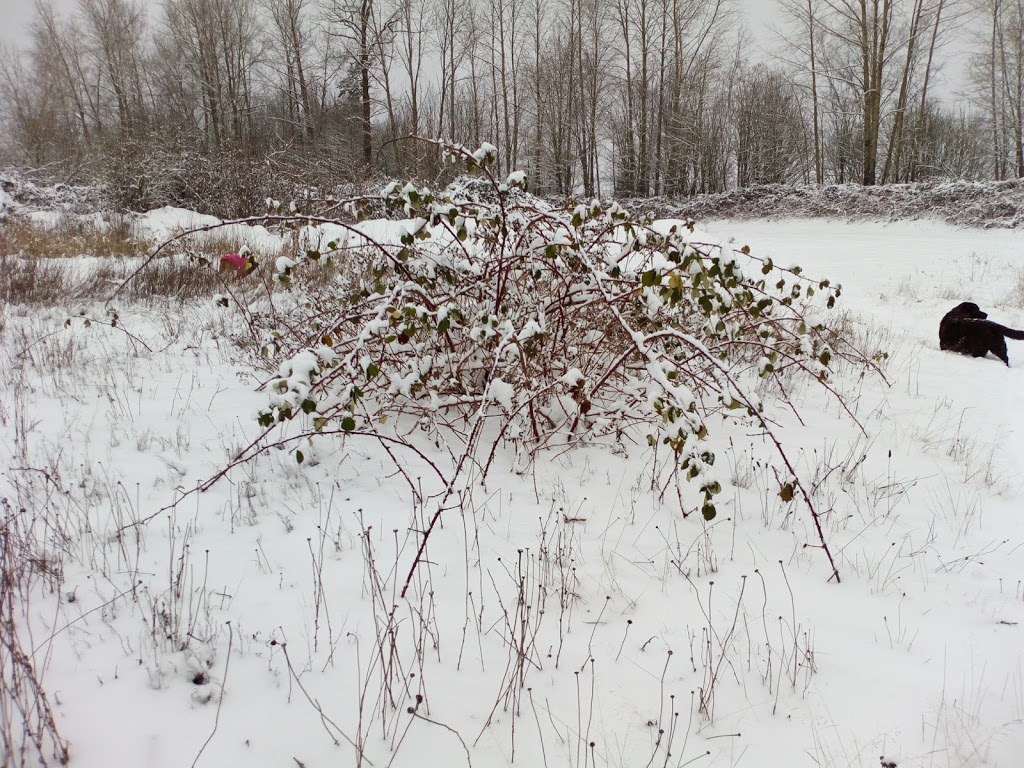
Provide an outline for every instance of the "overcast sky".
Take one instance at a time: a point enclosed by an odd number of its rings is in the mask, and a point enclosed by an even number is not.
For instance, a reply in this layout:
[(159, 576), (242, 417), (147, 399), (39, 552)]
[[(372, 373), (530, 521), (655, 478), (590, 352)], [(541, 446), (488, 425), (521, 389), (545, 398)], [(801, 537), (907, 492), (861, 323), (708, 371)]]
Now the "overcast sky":
[[(777, 41), (769, 30), (776, 5), (774, 0), (737, 0), (737, 4), (753, 42), (755, 51), (748, 58), (759, 61), (764, 58), (763, 48), (773, 46)], [(0, 41), (20, 47), (27, 43), (28, 27), (34, 13), (35, 0), (0, 0)], [(932, 93), (945, 101), (960, 87), (964, 77), (965, 63), (962, 56), (952, 55), (948, 49), (942, 57), (945, 64), (945, 71)], [(59, 11), (70, 13), (76, 6), (78, 0), (50, 0)], [(156, 9), (159, 0), (145, 0), (152, 10)], [(953, 43), (954, 50), (963, 46)]]
[[(0, 0), (0, 5), (2, 20), (0, 24), (0, 40), (22, 46), (27, 38), (28, 26), (33, 16), (35, 0)], [(743, 11), (750, 32), (760, 42), (774, 6), (774, 0), (738, 0), (738, 5)], [(57, 9), (70, 12), (76, 7), (76, 0), (51, 0)], [(148, 0), (148, 4), (154, 7), (158, 4), (157, 0)]]
[[(35, 0), (0, 0), (0, 40), (20, 46), (24, 45), (27, 38), (29, 24), (34, 14)], [(59, 11), (70, 12), (75, 8), (77, 0), (50, 0)]]
[(3, 8), (3, 22), (0, 26), (0, 39), (7, 43), (15, 43), (23, 40), (25, 32), (33, 11), (34, 0), (0, 0), (0, 4)]

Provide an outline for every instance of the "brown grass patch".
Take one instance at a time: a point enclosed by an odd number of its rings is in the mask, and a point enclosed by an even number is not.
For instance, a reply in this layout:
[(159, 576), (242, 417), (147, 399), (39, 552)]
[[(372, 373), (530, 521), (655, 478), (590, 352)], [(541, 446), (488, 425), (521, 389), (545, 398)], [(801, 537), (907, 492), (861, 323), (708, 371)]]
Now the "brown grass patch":
[(136, 235), (133, 223), (129, 218), (117, 214), (89, 217), (62, 214), (53, 225), (27, 219), (15, 219), (0, 229), (0, 256), (21, 256), (25, 258), (66, 258), (84, 255), (122, 257), (141, 256), (152, 248), (152, 243)]
[[(76, 300), (106, 300), (114, 296), (116, 290), (138, 267), (138, 260), (101, 259), (84, 266), (67, 259), (24, 258), (0, 256), (0, 301), (17, 305), (44, 304), (53, 306)], [(243, 282), (221, 277), (210, 267), (201, 267), (181, 257), (155, 260), (131, 280), (119, 295), (125, 300), (142, 300), (164, 298), (184, 300), (211, 296), (223, 288), (225, 282), (246, 293), (260, 285), (254, 274)]]
[[(119, 287), (157, 247), (154, 243), (137, 236), (133, 222), (127, 217), (116, 215), (85, 217), (63, 215), (52, 224), (23, 219), (15, 220), (0, 229), (0, 300), (6, 303), (59, 305), (67, 301), (91, 299), (104, 300), (111, 298)], [(216, 271), (217, 258), (224, 253), (237, 252), (240, 246), (238, 239), (215, 233), (196, 233), (176, 242), (130, 281), (119, 296), (128, 300), (171, 298), (182, 300), (211, 296), (229, 285), (232, 291), (244, 296), (275, 289), (269, 281), (272, 265), (280, 250), (276, 248), (263, 252), (254, 248), (252, 254), (260, 267), (243, 281), (236, 281), (232, 275), (219, 276)], [(77, 259), (83, 256), (95, 257), (83, 263)]]
[(73, 274), (67, 263), (56, 260), (35, 258), (29, 259), (10, 256), (0, 256), (0, 299), (9, 304), (58, 304), (72, 297)]

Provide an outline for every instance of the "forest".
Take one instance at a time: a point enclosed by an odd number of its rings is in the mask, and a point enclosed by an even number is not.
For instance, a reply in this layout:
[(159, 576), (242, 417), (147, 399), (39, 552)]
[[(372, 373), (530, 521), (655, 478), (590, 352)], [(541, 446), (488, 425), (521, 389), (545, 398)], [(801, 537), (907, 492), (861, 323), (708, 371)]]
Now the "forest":
[[(165, 0), (157, 7), (133, 0), (79, 0), (70, 16), (41, 1), (21, 50), (5, 49), (0, 57), (0, 116), (5, 126), (0, 162), (49, 170), (54, 177), (105, 185), (115, 205), (136, 210), (172, 201), (229, 216), (259, 212), (267, 195), (401, 177), (436, 179), (448, 174), (436, 145), (407, 140), (415, 135), (498, 149), (497, 171), (524, 170), (534, 193), (552, 195), (685, 197), (763, 184), (853, 183), (875, 185), (944, 179), (1008, 179), (1024, 176), (1024, 4), (997, 0), (776, 0), (767, 44), (756, 47), (741, 9), (723, 0)], [(943, 69), (955, 57), (969, 57), (964, 86), (952, 94)]]

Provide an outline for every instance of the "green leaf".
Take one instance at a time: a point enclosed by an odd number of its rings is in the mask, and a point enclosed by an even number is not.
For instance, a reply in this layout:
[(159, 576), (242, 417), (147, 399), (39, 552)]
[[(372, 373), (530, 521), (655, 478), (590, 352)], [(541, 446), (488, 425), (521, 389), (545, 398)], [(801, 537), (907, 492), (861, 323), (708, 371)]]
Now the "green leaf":
[(706, 501), (702, 507), (702, 516), (707, 521), (713, 520), (716, 516), (716, 509), (713, 503)]
[(300, 451), (296, 451), (295, 457), (298, 464), (302, 464), (304, 460), (304, 456), (302, 452)]
[(367, 368), (366, 373), (368, 380), (375, 378), (380, 372), (379, 367), (375, 364), (371, 363)]
[(449, 318), (445, 317), (439, 324), (437, 329), (440, 334), (446, 333), (449, 329), (451, 324)]
[(316, 410), (316, 403), (312, 398), (307, 398), (302, 401), (301, 406), (302, 413), (307, 414), (311, 413)]
[(320, 258), (321, 254), (319, 250), (311, 249), (306, 250), (306, 257), (311, 260), (317, 260)]
[(660, 285), (661, 281), (661, 273), (656, 269), (652, 269), (643, 273), (641, 282), (644, 287), (651, 287)]
[(344, 418), (341, 422), (341, 427), (343, 431), (348, 432), (355, 430), (356, 426), (355, 419), (350, 416)]

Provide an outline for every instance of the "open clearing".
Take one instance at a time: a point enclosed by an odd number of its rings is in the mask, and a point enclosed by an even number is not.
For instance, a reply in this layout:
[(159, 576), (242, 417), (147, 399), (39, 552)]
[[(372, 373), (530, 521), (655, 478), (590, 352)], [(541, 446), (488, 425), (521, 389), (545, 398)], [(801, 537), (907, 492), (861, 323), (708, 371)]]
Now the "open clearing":
[[(429, 557), (400, 598), (417, 532), (434, 511), (416, 503), (379, 445), (325, 437), (299, 467), (290, 451), (269, 451), (201, 493), (192, 492), (260, 434), (255, 418), (267, 395), (233, 339), (243, 332), (237, 317), (208, 301), (122, 305), (121, 330), (66, 320), (76, 307), (0, 308), (0, 494), (44, 543), (61, 575), (37, 573), (19, 605), (18, 621), (76, 766), (190, 766), (234, 766), (332, 766), (361, 764), (376, 766), (751, 766), (878, 766), (880, 755), (901, 767), (1019, 766), (1024, 744), (1024, 343), (1009, 341), (1011, 367), (938, 351), (937, 328), (941, 314), (961, 300), (974, 300), (1005, 326), (1024, 327), (1024, 233), (957, 229), (935, 222), (887, 224), (786, 220), (707, 222), (704, 229), (845, 286), (839, 306), (866, 350), (884, 352), (887, 382), (849, 372), (835, 379), (867, 435), (811, 390), (791, 392), (804, 421), (779, 407), (774, 415), (822, 507), (842, 583), (833, 582), (806, 514), (780, 497), (771, 454), (761, 437), (723, 428), (716, 436), (726, 486), (711, 524), (651, 491), (652, 452), (637, 443), (624, 457), (594, 446), (547, 457), (523, 475), (514, 474), (509, 455), (430, 538)], [(406, 470), (429, 487), (425, 465), (410, 457)], [(385, 638), (378, 631), (394, 609), (400, 630)]]

